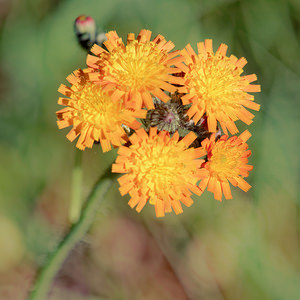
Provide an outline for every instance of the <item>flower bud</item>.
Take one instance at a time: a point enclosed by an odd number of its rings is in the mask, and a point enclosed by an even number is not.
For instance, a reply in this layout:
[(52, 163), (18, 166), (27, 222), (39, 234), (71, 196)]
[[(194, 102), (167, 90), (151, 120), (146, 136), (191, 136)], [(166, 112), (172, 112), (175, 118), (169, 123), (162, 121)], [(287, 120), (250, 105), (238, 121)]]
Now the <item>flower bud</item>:
[(146, 119), (146, 127), (157, 127), (159, 131), (165, 130), (171, 133), (173, 133), (181, 128), (184, 128), (184, 124), (187, 120), (187, 116), (185, 115), (186, 109), (182, 104), (179, 96), (175, 93), (171, 95), (171, 100), (166, 103), (156, 98), (154, 100), (155, 109), (148, 111)]
[(96, 24), (93, 18), (89, 16), (84, 15), (80, 15), (80, 16), (76, 18), (74, 25), (76, 35), (78, 40), (82, 47), (86, 49), (90, 49), (95, 42), (96, 38)]

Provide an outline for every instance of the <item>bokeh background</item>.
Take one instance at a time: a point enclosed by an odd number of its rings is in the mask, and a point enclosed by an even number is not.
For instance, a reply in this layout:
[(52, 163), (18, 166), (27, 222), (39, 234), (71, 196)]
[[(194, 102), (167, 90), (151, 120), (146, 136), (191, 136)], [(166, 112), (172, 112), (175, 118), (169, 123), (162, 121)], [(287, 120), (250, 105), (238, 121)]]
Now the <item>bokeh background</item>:
[[(152, 205), (147, 205), (139, 215), (127, 205), (128, 198), (119, 195), (117, 182), (110, 190), (89, 233), (72, 251), (56, 277), (49, 298), (53, 300), (156, 299), (160, 300), (179, 299), (300, 299), (300, 225), (299, 221), (300, 145), (300, 2), (296, 0), (199, 0), (109, 0), (0, 0), (0, 254), (0, 299), (9, 300), (25, 299), (37, 269), (42, 265), (48, 252), (52, 251), (70, 227), (68, 213), (71, 191), (71, 176), (76, 146), (65, 138), (67, 130), (57, 130), (55, 112), (59, 109), (57, 88), (74, 69), (85, 67), (86, 52), (78, 46), (73, 30), (73, 21), (80, 14), (90, 15), (96, 20), (98, 27), (107, 30), (116, 30), (125, 39), (128, 32), (138, 33), (141, 28), (151, 29), (154, 35), (160, 33), (175, 43), (178, 50), (190, 42), (195, 47), (197, 42), (209, 38), (214, 39), (214, 50), (222, 41), (229, 46), (229, 53), (246, 57), (249, 63), (245, 66), (245, 74), (256, 73), (263, 90), (255, 99), (262, 106), (249, 128), (253, 135), (249, 142), (253, 154), (249, 161), (255, 166), (248, 180), (253, 187), (248, 193), (233, 190), (234, 200), (219, 202), (214, 200), (212, 194), (206, 192), (179, 216), (171, 214), (162, 219), (156, 219)], [(92, 150), (86, 150), (83, 155), (83, 197), (87, 196), (96, 179), (116, 157), (116, 150), (103, 154), (100, 147), (94, 146)], [(238, 127), (243, 130), (242, 122), (238, 122)]]

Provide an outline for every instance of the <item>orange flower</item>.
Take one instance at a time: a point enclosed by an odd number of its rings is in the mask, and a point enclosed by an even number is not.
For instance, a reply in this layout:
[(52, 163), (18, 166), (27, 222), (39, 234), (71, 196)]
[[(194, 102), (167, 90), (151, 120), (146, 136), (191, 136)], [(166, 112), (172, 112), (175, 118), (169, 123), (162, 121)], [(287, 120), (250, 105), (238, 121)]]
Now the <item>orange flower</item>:
[(108, 51), (95, 44), (91, 50), (96, 56), (87, 55), (87, 65), (98, 71), (92, 74), (91, 79), (95, 81), (103, 80), (109, 88), (114, 86), (120, 94), (125, 94), (125, 106), (135, 108), (141, 108), (145, 106), (149, 109), (154, 109), (154, 105), (151, 96), (155, 96), (165, 102), (169, 101), (170, 97), (162, 91), (175, 92), (177, 88), (171, 84), (182, 84), (183, 79), (170, 75), (179, 72), (178, 68), (171, 66), (183, 60), (179, 54), (179, 50), (169, 53), (174, 47), (173, 43), (169, 41), (167, 42), (163, 36), (159, 35), (152, 41), (150, 41), (151, 31), (147, 30), (141, 30), (136, 40), (133, 33), (128, 34), (126, 47), (122, 40), (114, 30), (106, 34), (107, 38), (104, 44)]
[(207, 152), (207, 161), (202, 166), (206, 171), (206, 177), (201, 181), (199, 187), (203, 192), (207, 186), (208, 191), (213, 193), (216, 200), (222, 200), (223, 192), (226, 199), (232, 199), (229, 181), (233, 186), (237, 186), (246, 192), (252, 187), (241, 177), (247, 177), (253, 168), (253, 166), (247, 164), (248, 162), (248, 158), (251, 154), (251, 153), (246, 142), (251, 136), (250, 132), (246, 130), (239, 137), (235, 136), (228, 138), (228, 136), (224, 135), (217, 141), (215, 141), (215, 134), (212, 134), (210, 139), (206, 139), (202, 142), (202, 146)]
[(67, 106), (56, 113), (58, 119), (57, 123), (59, 128), (64, 128), (69, 126), (73, 126), (72, 130), (67, 134), (67, 138), (72, 141), (80, 135), (76, 145), (79, 149), (83, 150), (87, 147), (91, 148), (95, 141), (100, 141), (103, 151), (109, 151), (112, 143), (113, 146), (119, 146), (127, 140), (126, 134), (122, 126), (123, 124), (135, 129), (139, 128), (139, 123), (135, 118), (145, 118), (146, 114), (146, 110), (138, 110), (132, 111), (123, 107), (121, 95), (117, 98), (114, 90), (106, 91), (100, 84), (96, 85), (88, 79), (90, 72), (88, 69), (82, 70), (78, 69), (66, 78), (72, 85), (70, 88), (62, 84), (57, 91), (70, 98), (59, 98), (58, 104)]
[(226, 57), (227, 45), (221, 44), (214, 55), (212, 45), (212, 40), (207, 39), (204, 43), (198, 43), (198, 54), (195, 53), (189, 43), (181, 53), (184, 57), (185, 66), (181, 63), (177, 65), (185, 72), (184, 79), (185, 82), (183, 87), (179, 88), (179, 92), (187, 94), (182, 97), (183, 104), (187, 104), (191, 103), (192, 105), (188, 112), (188, 117), (193, 118), (196, 124), (205, 112), (207, 116), (209, 132), (217, 132), (217, 122), (219, 122), (225, 134), (227, 134), (227, 128), (231, 134), (236, 134), (238, 130), (234, 122), (239, 119), (249, 125), (254, 117), (245, 107), (259, 111), (260, 105), (254, 102), (254, 96), (246, 92), (260, 92), (260, 85), (250, 85), (250, 83), (258, 79), (255, 74), (245, 76), (241, 76), (243, 69), (247, 62), (245, 58), (238, 59), (233, 55)]
[(192, 192), (199, 195), (201, 191), (196, 184), (203, 174), (203, 170), (199, 168), (205, 160), (197, 159), (205, 154), (202, 148), (188, 148), (191, 143), (196, 139), (195, 133), (190, 133), (179, 141), (179, 135), (177, 131), (170, 139), (169, 133), (163, 130), (157, 134), (157, 127), (151, 127), (148, 135), (144, 129), (137, 130), (129, 139), (132, 145), (128, 147), (123, 146), (119, 148), (116, 162), (112, 167), (112, 173), (127, 173), (119, 178), (121, 196), (128, 193), (131, 197), (129, 204), (132, 208), (137, 205), (136, 209), (139, 213), (149, 199), (150, 204), (155, 205), (156, 216), (161, 217), (165, 215), (165, 212), (172, 212), (172, 207), (176, 214), (182, 213), (181, 202), (189, 207), (193, 202), (191, 198)]

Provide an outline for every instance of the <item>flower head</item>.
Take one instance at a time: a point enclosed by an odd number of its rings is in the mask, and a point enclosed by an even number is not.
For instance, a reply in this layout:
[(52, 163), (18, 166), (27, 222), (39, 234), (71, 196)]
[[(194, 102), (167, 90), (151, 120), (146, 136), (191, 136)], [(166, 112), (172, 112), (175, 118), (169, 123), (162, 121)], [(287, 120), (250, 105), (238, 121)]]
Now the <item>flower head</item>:
[(247, 62), (245, 58), (238, 59), (233, 55), (226, 57), (227, 45), (221, 44), (216, 52), (213, 52), (212, 41), (207, 39), (204, 43), (198, 43), (198, 54), (196, 54), (189, 43), (181, 53), (184, 57), (185, 66), (180, 62), (180, 67), (185, 72), (184, 79), (185, 82), (183, 87), (179, 88), (179, 92), (186, 93), (182, 98), (183, 104), (192, 104), (187, 114), (191, 118), (197, 123), (205, 112), (207, 117), (209, 132), (217, 132), (217, 122), (219, 122), (225, 134), (227, 134), (227, 128), (231, 134), (235, 134), (238, 130), (234, 122), (239, 119), (249, 125), (254, 117), (246, 108), (253, 109), (259, 111), (260, 105), (254, 102), (254, 96), (247, 93), (250, 92), (260, 92), (260, 85), (251, 85), (250, 83), (258, 79), (255, 74), (245, 76), (241, 76), (243, 69)]
[(146, 114), (146, 110), (136, 110), (134, 111), (124, 108), (121, 95), (116, 95), (114, 90), (106, 91), (102, 85), (93, 83), (89, 79), (90, 70), (80, 70), (80, 68), (66, 78), (71, 84), (71, 88), (61, 84), (58, 91), (69, 98), (59, 98), (58, 104), (67, 106), (56, 113), (58, 119), (57, 123), (59, 128), (64, 128), (69, 126), (73, 126), (72, 130), (67, 134), (67, 138), (72, 141), (79, 136), (76, 146), (83, 151), (87, 147), (91, 148), (95, 141), (100, 141), (103, 151), (109, 151), (112, 143), (113, 146), (119, 146), (127, 140), (126, 134), (122, 126), (124, 124), (136, 130), (140, 124), (135, 118), (145, 118)]
[(197, 136), (192, 132), (179, 141), (179, 135), (177, 131), (171, 138), (168, 132), (162, 131), (157, 134), (157, 128), (151, 127), (148, 135), (144, 129), (137, 130), (136, 133), (129, 137), (131, 145), (128, 147), (123, 146), (119, 148), (118, 155), (115, 163), (112, 168), (112, 172), (119, 173), (127, 173), (118, 180), (120, 184), (120, 191), (123, 196), (128, 193), (131, 197), (129, 204), (132, 208), (137, 205), (136, 209), (139, 213), (149, 199), (150, 204), (154, 204), (157, 217), (162, 217), (167, 212), (172, 212), (172, 207), (176, 214), (182, 213), (181, 202), (188, 206), (192, 205), (191, 191), (199, 195), (201, 191), (196, 184), (199, 179), (204, 174), (200, 167), (204, 160), (198, 159), (206, 153), (202, 148), (188, 148)]
[(170, 75), (179, 72), (178, 68), (172, 67), (175, 63), (179, 63), (183, 58), (179, 56), (179, 51), (169, 52), (174, 48), (174, 44), (169, 41), (167, 42), (163, 36), (159, 35), (152, 41), (150, 41), (151, 35), (151, 31), (147, 30), (141, 30), (136, 40), (133, 33), (128, 34), (126, 47), (122, 40), (114, 30), (106, 34), (107, 38), (104, 44), (108, 51), (95, 44), (91, 50), (96, 56), (88, 55), (87, 62), (88, 66), (94, 68), (97, 72), (93, 73), (92, 80), (102, 80), (106, 83), (108, 87), (115, 87), (120, 93), (125, 95), (125, 104), (127, 107), (140, 108), (145, 106), (149, 109), (155, 109), (151, 95), (158, 97), (162, 101), (166, 102), (171, 98), (161, 90), (175, 92), (177, 88), (171, 84), (181, 84), (183, 79)]
[(202, 166), (206, 171), (206, 177), (201, 181), (199, 186), (202, 191), (207, 187), (208, 191), (213, 192), (216, 199), (221, 201), (223, 192), (226, 199), (232, 199), (229, 183), (240, 188), (247, 193), (251, 186), (241, 177), (247, 177), (254, 166), (248, 165), (248, 158), (251, 154), (251, 152), (248, 148), (246, 141), (250, 138), (251, 134), (246, 129), (239, 137), (235, 136), (229, 138), (224, 134), (217, 142), (213, 133), (210, 139), (205, 139), (202, 143), (202, 147), (207, 151), (207, 161)]

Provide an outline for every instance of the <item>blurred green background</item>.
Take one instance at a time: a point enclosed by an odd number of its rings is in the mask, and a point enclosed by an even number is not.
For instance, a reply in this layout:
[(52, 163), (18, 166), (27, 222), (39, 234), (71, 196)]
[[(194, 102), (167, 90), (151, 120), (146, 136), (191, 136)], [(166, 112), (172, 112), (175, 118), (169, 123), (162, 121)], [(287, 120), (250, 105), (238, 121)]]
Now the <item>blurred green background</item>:
[[(128, 198), (119, 195), (117, 182), (110, 190), (89, 233), (72, 251), (55, 280), (49, 299), (95, 300), (106, 299), (282, 299), (300, 299), (300, 212), (299, 208), (300, 158), (300, 0), (251, 0), (247, 1), (225, 0), (151, 0), (86, 0), (0, 0), (0, 7), (0, 207), (0, 299), (11, 300), (25, 299), (37, 269), (43, 263), (47, 253), (53, 249), (69, 229), (68, 212), (71, 190), (71, 175), (76, 145), (65, 138), (67, 130), (57, 130), (55, 112), (59, 109), (57, 88), (74, 69), (85, 67), (86, 53), (77, 44), (73, 30), (73, 21), (80, 14), (92, 15), (101, 29), (116, 30), (125, 39), (128, 32), (138, 33), (142, 28), (153, 30), (153, 36), (160, 33), (174, 42), (178, 50), (190, 42), (194, 48), (197, 42), (209, 38), (214, 39), (214, 50), (222, 41), (230, 47), (228, 53), (246, 57), (249, 63), (245, 66), (245, 74), (256, 73), (263, 90), (255, 99), (262, 106), (249, 128), (253, 135), (248, 144), (253, 152), (249, 162), (255, 166), (248, 179), (253, 188), (247, 193), (233, 189), (234, 200), (219, 202), (214, 200), (212, 194), (206, 192), (179, 216), (171, 214), (162, 219), (155, 219), (153, 206), (147, 205), (139, 215), (127, 205)], [(116, 150), (103, 154), (100, 147), (94, 146), (92, 150), (86, 150), (83, 155), (83, 197), (87, 195), (97, 178), (115, 158)], [(239, 130), (245, 129), (241, 122), (237, 122)]]

